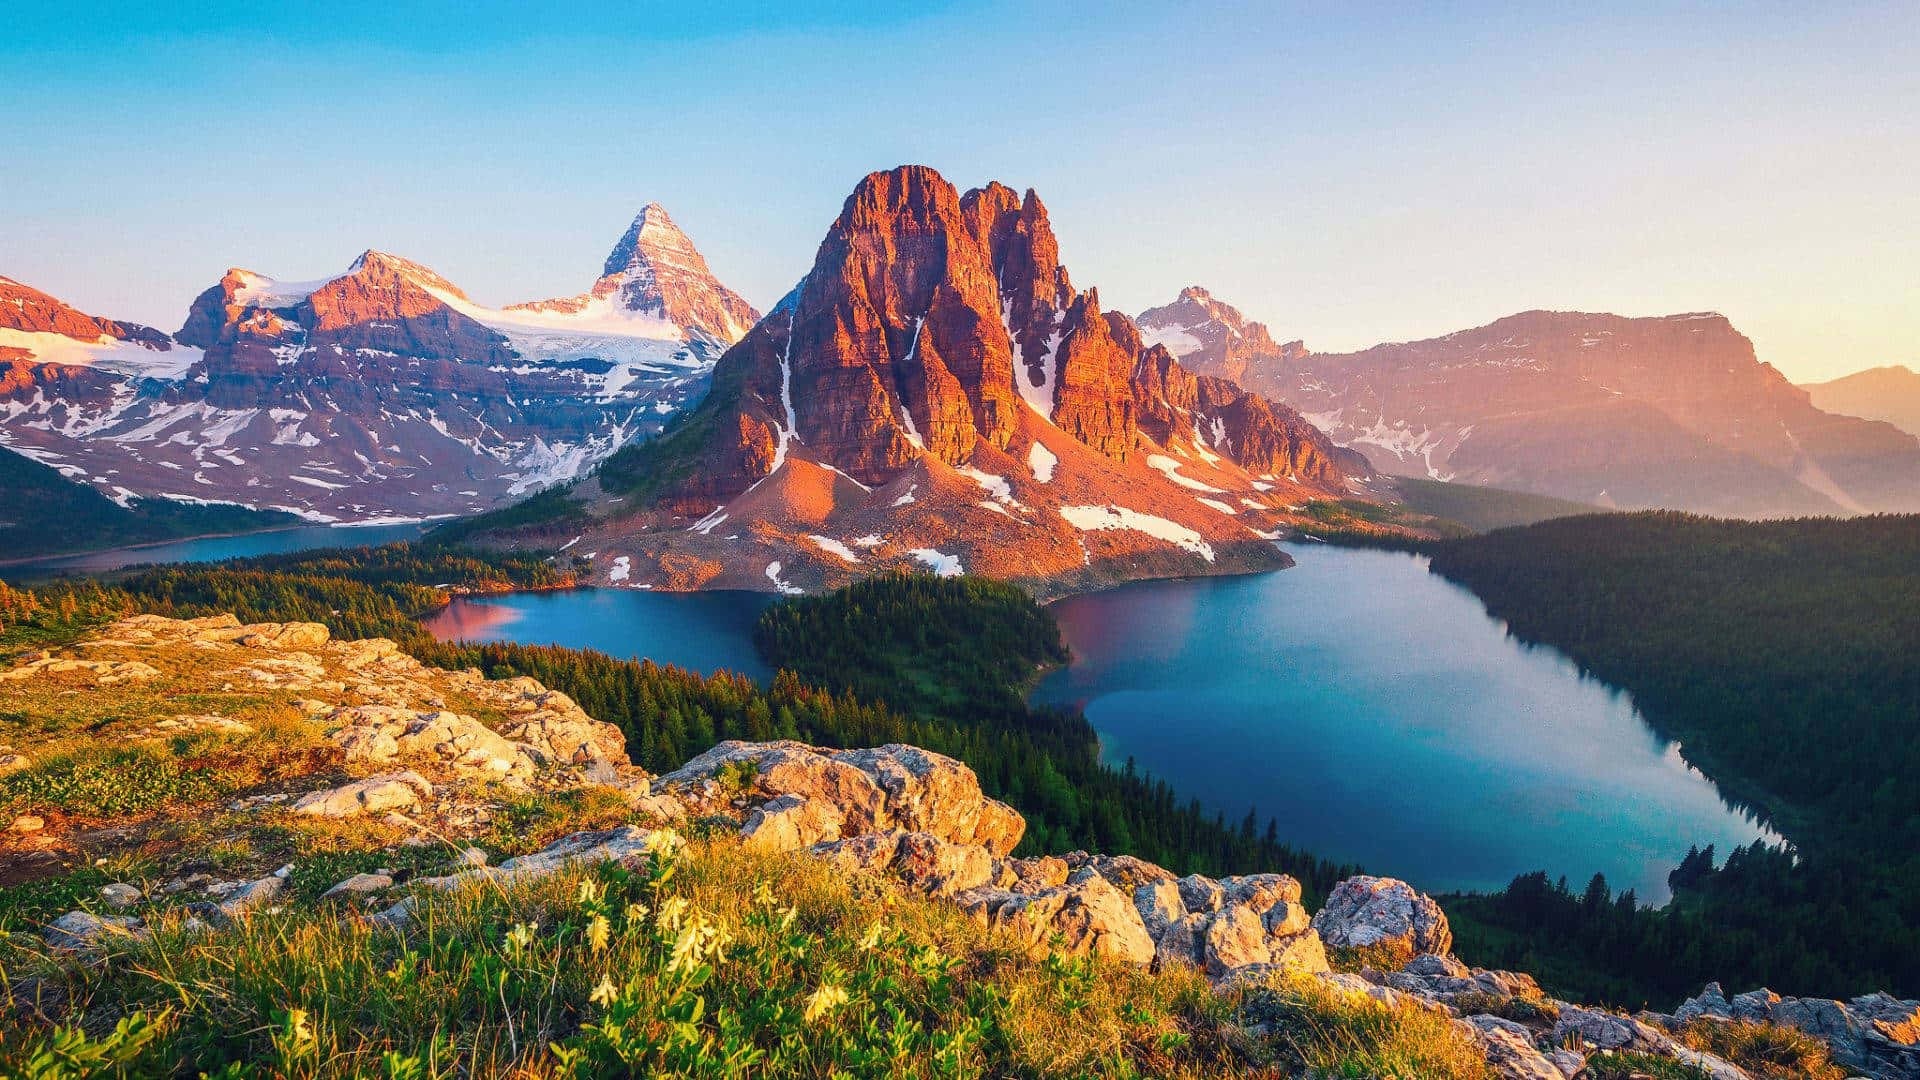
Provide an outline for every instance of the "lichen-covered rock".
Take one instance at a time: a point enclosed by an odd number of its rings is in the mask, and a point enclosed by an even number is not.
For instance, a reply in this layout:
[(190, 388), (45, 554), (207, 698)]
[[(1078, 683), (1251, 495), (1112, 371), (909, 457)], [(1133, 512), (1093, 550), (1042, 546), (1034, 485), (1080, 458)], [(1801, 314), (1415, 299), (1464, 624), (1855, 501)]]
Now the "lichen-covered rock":
[[(911, 746), (896, 744), (867, 749), (831, 751), (788, 740), (764, 743), (724, 742), (656, 781), (655, 788), (677, 793), (683, 800), (717, 811), (725, 811), (738, 799), (761, 808), (787, 795), (839, 813), (838, 837), (893, 831), (927, 833), (952, 844), (982, 847), (994, 856), (1004, 856), (1015, 847), (1024, 831), (1024, 819), (1009, 807), (984, 796), (971, 769), (952, 759)], [(797, 803), (784, 803), (776, 812), (783, 815), (803, 813)], [(822, 834), (812, 843), (833, 839)]]
[(844, 816), (838, 808), (824, 799), (788, 794), (771, 800), (754, 810), (742, 827), (740, 834), (749, 846), (772, 851), (793, 851), (840, 839)]
[(1463, 1018), (1455, 1023), (1480, 1046), (1494, 1075), (1502, 1080), (1566, 1080), (1561, 1071), (1534, 1043), (1531, 1033), (1521, 1024), (1485, 1014)]
[(375, 776), (336, 787), (308, 793), (293, 804), (292, 812), (322, 817), (347, 817), (363, 814), (412, 808), (433, 795), (432, 786), (416, 772), (406, 771)]
[(101, 887), (98, 891), (103, 903), (118, 910), (138, 905), (144, 898), (142, 891), (133, 885), (123, 882), (115, 882)]
[(1822, 998), (1783, 997), (1764, 987), (1728, 998), (1718, 983), (1708, 983), (1701, 994), (1682, 1003), (1673, 1016), (1677, 1024), (1703, 1017), (1791, 1027), (1827, 1043), (1835, 1062), (1882, 1080), (1909, 1080), (1920, 1077), (1920, 1001), (1900, 999), (1885, 993), (1864, 994), (1847, 1002)]
[(1067, 955), (1095, 954), (1143, 965), (1152, 961), (1155, 947), (1130, 899), (1096, 873), (1074, 882), (1027, 893), (989, 887), (961, 892), (955, 899), (984, 924), (1009, 931), (1035, 955), (1044, 955), (1055, 940)]
[(49, 923), (42, 937), (54, 948), (75, 950), (91, 948), (106, 938), (140, 936), (145, 933), (140, 920), (133, 917), (100, 916), (86, 911), (76, 910), (67, 913)]
[(240, 644), (252, 648), (285, 651), (315, 649), (326, 644), (330, 638), (329, 630), (322, 624), (297, 622), (278, 624), (260, 624), (243, 627), (236, 639)]
[(994, 876), (994, 861), (986, 849), (977, 845), (954, 844), (932, 834), (896, 831), (866, 835), (814, 845), (809, 853), (842, 867), (889, 874), (915, 890), (934, 896), (949, 896), (984, 885)]
[(321, 895), (321, 901), (357, 901), (392, 887), (394, 883), (393, 877), (384, 873), (359, 873), (337, 882)]
[(1452, 936), (1446, 917), (1437, 903), (1399, 879), (1358, 876), (1338, 883), (1322, 910), (1312, 918), (1312, 925), (1327, 945), (1362, 948), (1378, 946), (1398, 947), (1412, 954), (1445, 954), (1451, 950)]

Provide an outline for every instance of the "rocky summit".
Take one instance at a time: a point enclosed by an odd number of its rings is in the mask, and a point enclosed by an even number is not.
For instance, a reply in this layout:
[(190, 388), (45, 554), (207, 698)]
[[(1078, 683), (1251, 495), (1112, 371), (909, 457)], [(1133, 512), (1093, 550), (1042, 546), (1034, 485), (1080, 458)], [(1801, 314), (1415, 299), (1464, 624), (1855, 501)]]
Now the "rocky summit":
[[(525, 887), (608, 862), (637, 873), (685, 848), (687, 832), (708, 836), (700, 857), (722, 858), (727, 849), (821, 864), (886, 896), (917, 896), (969, 917), (1011, 953), (1040, 958), (1085, 957), (1152, 972), (1191, 972), (1237, 1002), (1248, 1038), (1302, 1021), (1298, 1012), (1261, 1013), (1269, 988), (1309, 986), (1331, 1008), (1388, 1010), (1382, 1016), (1424, 1016), (1484, 1058), (1489, 1075), (1526, 1080), (1568, 1080), (1623, 1056), (1721, 1080), (1749, 1078), (1742, 1068), (1687, 1041), (1700, 1023), (1788, 1028), (1827, 1045), (1835, 1061), (1881, 1080), (1920, 1077), (1920, 1003), (1874, 994), (1847, 1002), (1789, 999), (1763, 990), (1728, 998), (1714, 985), (1670, 1014), (1627, 1015), (1553, 999), (1526, 973), (1473, 968), (1454, 957), (1447, 917), (1435, 901), (1394, 878), (1354, 877), (1338, 884), (1317, 913), (1308, 911), (1299, 882), (1285, 875), (1183, 876), (1126, 854), (1018, 854), (1026, 825), (1020, 813), (987, 795), (964, 763), (908, 745), (836, 750), (792, 741), (722, 742), (668, 773), (652, 777), (630, 764), (620, 732), (529, 677), (497, 679), (425, 666), (384, 640), (337, 641), (319, 624), (244, 624), (231, 617), (184, 620), (137, 615), (73, 644), (20, 657), (0, 672), (0, 707), (30, 715), (55, 700), (115, 743), (193, 739), (203, 755), (228, 747), (263, 763), (216, 820), (225, 840), (142, 814), (107, 821), (68, 816), (14, 822), (0, 848), (0, 869), (11, 881), (44, 874), (66, 857), (140, 849), (157, 869), (144, 880), (102, 883), (89, 900), (38, 927), (53, 954), (82, 955), (185, 934), (210, 946), (309, 911), (329, 911), (347, 927), (431, 938), (460, 917), (442, 900)], [(232, 838), (278, 836), (291, 828), (364, 846), (355, 871), (278, 860)], [(479, 844), (500, 844), (535, 805), (574, 807), (578, 830), (496, 863)], [(20, 776), (74, 748), (67, 730), (9, 749), (4, 769)], [(44, 980), (14, 983), (10, 1009), (62, 1008)]]
[(570, 494), (573, 511), (490, 533), (498, 543), (561, 546), (595, 554), (601, 583), (652, 588), (718, 587), (794, 591), (824, 588), (885, 567), (975, 572), (1062, 587), (1141, 576), (1232, 571), (1280, 565), (1271, 543), (1311, 499), (1343, 494), (1367, 468), (1293, 411), (1219, 378), (1198, 375), (1143, 339), (1130, 318), (1102, 309), (1097, 291), (1074, 287), (1040, 199), (996, 183), (962, 193), (931, 168), (911, 166), (870, 174), (849, 196), (802, 281), (718, 362), (709, 397), (667, 436), (619, 454)]
[(1298, 341), (1276, 346), (1266, 328), (1198, 288), (1188, 288), (1174, 302), (1141, 314), (1142, 332), (1196, 371), (1227, 377), (1288, 405), (1383, 472), (1519, 490), (1620, 509), (1669, 508), (1726, 516), (1759, 517), (1913, 511), (1920, 508), (1920, 440), (1838, 391), (1800, 389), (1755, 355), (1753, 344), (1722, 315), (1706, 312), (1647, 318), (1576, 312), (1529, 311), (1429, 340), (1383, 344), (1348, 354), (1314, 353)]
[(470, 514), (576, 475), (632, 439), (656, 432), (671, 413), (699, 399), (714, 360), (758, 318), (751, 306), (716, 280), (687, 236), (653, 203), (641, 213), (613, 248), (600, 279), (582, 296), (493, 309), (476, 303), (443, 276), (413, 261), (379, 251), (365, 251), (341, 273), (317, 280), (287, 281), (235, 267), (195, 299), (176, 334), (90, 316), (11, 280), (0, 279), (0, 442), (116, 499), (159, 498), (283, 509), (318, 522), (361, 522)]

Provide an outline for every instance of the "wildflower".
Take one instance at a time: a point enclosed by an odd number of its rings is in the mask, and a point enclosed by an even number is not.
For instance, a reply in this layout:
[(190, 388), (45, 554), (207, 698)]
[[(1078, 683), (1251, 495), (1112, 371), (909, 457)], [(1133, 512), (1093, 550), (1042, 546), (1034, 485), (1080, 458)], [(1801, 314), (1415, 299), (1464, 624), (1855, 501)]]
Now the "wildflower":
[(645, 919), (650, 909), (646, 904), (637, 902), (629, 902), (625, 910), (625, 920), (631, 926), (637, 925)]
[(670, 931), (678, 930), (689, 905), (685, 898), (675, 896), (664, 902), (659, 910), (656, 920), (661, 928)]
[(808, 997), (802, 1014), (806, 1022), (813, 1023), (848, 1001), (848, 993), (842, 988), (830, 983), (824, 983)]
[(578, 895), (578, 903), (585, 905), (597, 902), (604, 893), (604, 887), (590, 879), (584, 879), (580, 883)]
[(516, 950), (524, 949), (532, 943), (537, 924), (518, 923), (506, 934), (506, 941), (509, 946)]
[(602, 977), (590, 993), (589, 1000), (592, 1004), (605, 1008), (618, 998), (618, 993), (607, 975), (603, 973)]
[(309, 1014), (306, 1010), (295, 1008), (288, 1011), (286, 1021), (286, 1031), (289, 1041), (298, 1044), (302, 1044), (312, 1041), (314, 1037), (310, 1022)]
[(876, 921), (869, 929), (858, 944), (859, 951), (871, 951), (877, 946), (884, 931), (884, 924)]
[(645, 842), (645, 850), (651, 855), (672, 856), (684, 845), (684, 841), (674, 830), (663, 828), (651, 832)]
[(587, 930), (587, 939), (592, 949), (596, 952), (604, 950), (608, 943), (611, 931), (611, 924), (605, 916), (596, 914), (589, 923)]
[(772, 907), (775, 899), (769, 881), (762, 879), (756, 883), (753, 898), (756, 905), (763, 907)]

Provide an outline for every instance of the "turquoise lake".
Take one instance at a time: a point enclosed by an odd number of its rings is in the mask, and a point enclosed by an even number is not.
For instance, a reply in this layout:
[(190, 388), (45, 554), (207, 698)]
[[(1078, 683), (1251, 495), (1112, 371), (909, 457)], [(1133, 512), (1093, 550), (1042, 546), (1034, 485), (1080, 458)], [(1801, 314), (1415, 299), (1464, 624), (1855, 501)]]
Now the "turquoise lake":
[(1516, 643), (1470, 592), (1429, 573), (1422, 556), (1291, 544), (1297, 567), (1261, 576), (1142, 583), (1054, 603), (1075, 661), (1039, 686), (1035, 701), (1079, 705), (1101, 736), (1104, 756), (1117, 765), (1128, 759), (1236, 822), (1250, 807), (1290, 844), (1440, 891), (1498, 889), (1518, 873), (1542, 868), (1579, 886), (1595, 871), (1650, 902), (1668, 898), (1665, 875), (1693, 845), (1717, 844), (1720, 852), (1772, 833), (1724, 802), (1712, 783), (1682, 760), (1677, 746), (1655, 735), (1624, 694), (1581, 673), (1563, 654)]

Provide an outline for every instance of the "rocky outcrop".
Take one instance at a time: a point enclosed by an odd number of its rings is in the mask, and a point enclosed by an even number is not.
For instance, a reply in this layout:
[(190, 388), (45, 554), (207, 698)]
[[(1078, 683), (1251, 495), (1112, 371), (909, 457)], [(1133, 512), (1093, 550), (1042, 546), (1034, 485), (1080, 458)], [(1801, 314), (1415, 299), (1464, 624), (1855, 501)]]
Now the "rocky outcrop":
[(7, 277), (0, 276), (0, 330), (13, 330), (28, 334), (49, 334), (84, 342), (97, 342), (103, 339), (135, 343), (157, 352), (167, 352), (173, 345), (172, 339), (162, 331), (135, 323), (114, 320), (87, 314), (52, 296)]
[(1920, 1077), (1920, 1001), (1899, 999), (1884, 993), (1865, 994), (1847, 1001), (1800, 997), (1784, 997), (1764, 988), (1727, 997), (1718, 983), (1711, 983), (1698, 995), (1683, 1002), (1670, 1019), (1679, 1024), (1701, 1019), (1769, 1024), (1795, 1029), (1827, 1043), (1836, 1062), (1879, 1080), (1913, 1080)]
[(1334, 889), (1324, 909), (1314, 917), (1313, 925), (1327, 944), (1355, 948), (1385, 948), (1409, 956), (1449, 954), (1453, 938), (1444, 914), (1437, 903), (1399, 880), (1362, 876), (1345, 880)]

